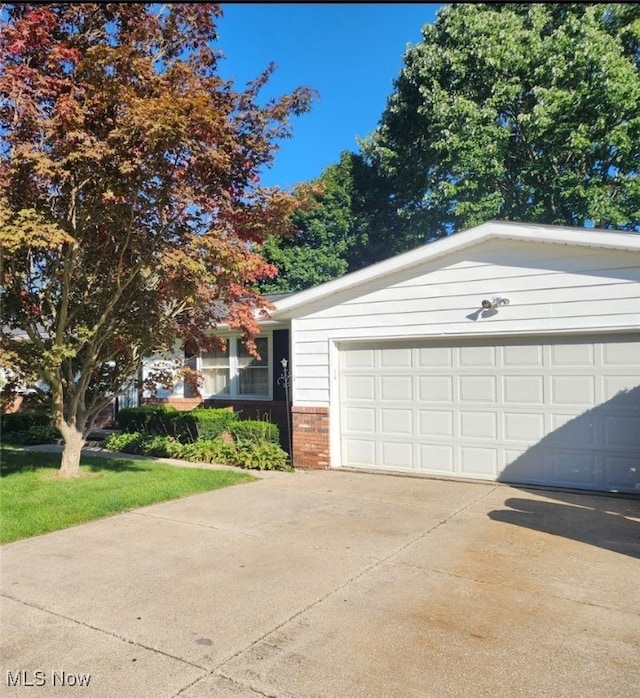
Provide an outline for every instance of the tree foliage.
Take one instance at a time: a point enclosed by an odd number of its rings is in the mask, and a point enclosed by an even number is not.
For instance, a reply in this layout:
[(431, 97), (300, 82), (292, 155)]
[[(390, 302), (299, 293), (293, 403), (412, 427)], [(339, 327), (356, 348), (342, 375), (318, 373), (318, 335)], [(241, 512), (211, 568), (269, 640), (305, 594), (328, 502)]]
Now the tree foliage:
[(309, 184), (311, 204), (307, 208), (298, 210), (291, 218), (296, 232), (288, 236), (274, 237), (266, 241), (260, 251), (264, 258), (278, 269), (278, 276), (264, 281), (259, 286), (264, 293), (295, 292), (343, 275), (347, 270), (346, 252), (355, 244), (354, 218), (351, 206), (352, 192), (352, 182), (342, 162), (337, 165), (332, 165), (325, 170), (320, 177)]
[(261, 254), (279, 270), (279, 275), (261, 283), (260, 288), (265, 293), (295, 292), (320, 284), (380, 260), (396, 252), (395, 242), (402, 240), (400, 228), (403, 223), (389, 202), (392, 198), (389, 180), (365, 162), (361, 154), (345, 151), (340, 156), (339, 162), (328, 166), (318, 178), (310, 183), (312, 203), (297, 210), (292, 219), (296, 232), (292, 235), (270, 238), (262, 247)]
[(392, 180), (395, 196), (392, 202), (404, 215), (409, 244), (494, 219), (640, 230), (640, 185), (638, 179), (640, 151), (640, 4), (516, 3), (453, 4), (440, 11), (436, 22), (423, 28), (423, 42), (409, 48), (379, 126), (363, 148), (369, 160)]
[(62, 470), (77, 474), (77, 452), (102, 407), (120, 391), (145, 352), (169, 347), (177, 337), (194, 349), (209, 345), (209, 331), (222, 321), (243, 332), (250, 347), (257, 328), (254, 311), (269, 305), (254, 289), (256, 283), (277, 271), (253, 250), (271, 235), (286, 230), (297, 203), (292, 195), (259, 186), (258, 170), (272, 162), (278, 139), (289, 136), (289, 118), (308, 110), (312, 94), (305, 88), (262, 104), (259, 93), (272, 72), (272, 66), (240, 92), (217, 75), (219, 55), (214, 47), (219, 6), (202, 4), (24, 4), (7, 5), (0, 32), (0, 223), (2, 234), (3, 359), (27, 381), (40, 378), (51, 387), (56, 422), (67, 443)]

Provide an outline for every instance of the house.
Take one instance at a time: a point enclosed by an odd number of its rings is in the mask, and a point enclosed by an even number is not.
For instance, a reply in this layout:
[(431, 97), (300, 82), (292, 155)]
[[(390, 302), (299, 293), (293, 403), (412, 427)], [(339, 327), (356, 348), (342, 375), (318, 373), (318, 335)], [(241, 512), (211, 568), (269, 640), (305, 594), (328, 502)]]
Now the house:
[[(294, 465), (309, 468), (350, 468), (618, 492), (640, 493), (640, 234), (502, 222), (489, 222), (277, 301), (258, 341), (262, 361), (253, 361), (237, 338), (231, 338), (227, 351), (194, 359), (204, 375), (204, 403), (272, 413), (283, 421), (282, 358), (291, 370), (291, 411)], [(173, 404), (191, 404), (183, 385), (164, 397)]]

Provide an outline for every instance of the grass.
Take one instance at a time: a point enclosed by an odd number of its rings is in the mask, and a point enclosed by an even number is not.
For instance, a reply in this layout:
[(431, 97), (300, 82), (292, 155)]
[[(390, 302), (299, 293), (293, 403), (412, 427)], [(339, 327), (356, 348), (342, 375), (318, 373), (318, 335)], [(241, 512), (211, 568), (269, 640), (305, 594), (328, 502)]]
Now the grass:
[(137, 460), (133, 457), (123, 458), (82, 457), (81, 469), (85, 476), (72, 479), (57, 478), (57, 473), (60, 463), (60, 454), (29, 451), (3, 446), (1, 450), (0, 505), (0, 544), (70, 527), (82, 523), (159, 502), (175, 499), (240, 483), (253, 481), (257, 478), (248, 474), (231, 471), (178, 467), (155, 461)]

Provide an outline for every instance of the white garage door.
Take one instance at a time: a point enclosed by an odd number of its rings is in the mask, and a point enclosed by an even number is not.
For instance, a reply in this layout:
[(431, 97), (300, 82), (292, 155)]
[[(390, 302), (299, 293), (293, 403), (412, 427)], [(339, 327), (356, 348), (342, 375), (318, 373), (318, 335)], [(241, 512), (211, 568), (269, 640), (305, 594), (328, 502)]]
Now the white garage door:
[(346, 344), (340, 347), (340, 402), (341, 462), (345, 466), (579, 488), (626, 492), (640, 492), (640, 336), (623, 336), (512, 340), (500, 343), (483, 341)]

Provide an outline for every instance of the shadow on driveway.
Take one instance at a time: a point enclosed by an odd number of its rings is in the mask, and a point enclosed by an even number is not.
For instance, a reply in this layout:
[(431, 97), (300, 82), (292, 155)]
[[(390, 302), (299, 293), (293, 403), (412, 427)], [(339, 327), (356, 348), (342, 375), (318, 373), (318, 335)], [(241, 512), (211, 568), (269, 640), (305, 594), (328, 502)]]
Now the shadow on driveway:
[[(640, 558), (640, 500), (579, 494), (557, 491), (538, 492), (543, 495), (545, 500), (539, 499), (512, 497), (505, 500), (505, 509), (488, 512), (488, 517), (493, 520), (511, 524), (574, 540), (636, 558)], [(562, 500), (554, 502), (547, 499)]]

